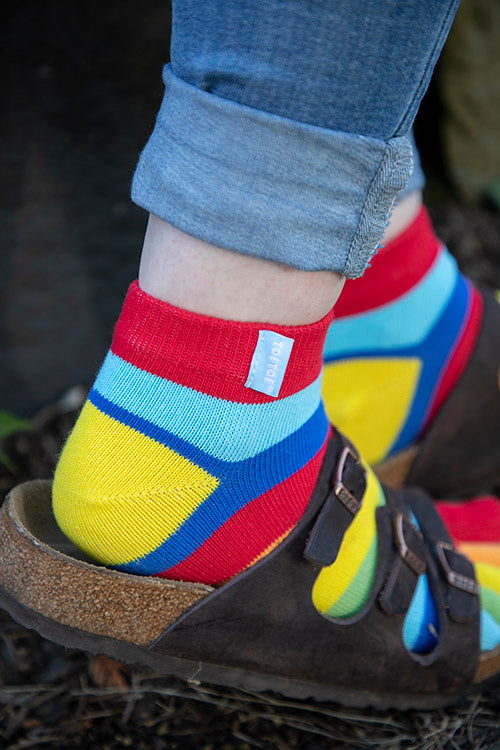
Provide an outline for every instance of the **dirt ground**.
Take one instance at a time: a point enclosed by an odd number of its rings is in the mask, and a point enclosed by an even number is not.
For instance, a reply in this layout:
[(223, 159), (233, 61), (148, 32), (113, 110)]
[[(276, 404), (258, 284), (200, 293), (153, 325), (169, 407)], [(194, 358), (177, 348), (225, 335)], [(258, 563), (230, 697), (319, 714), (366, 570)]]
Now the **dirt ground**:
[[(144, 214), (129, 203), (128, 190), (137, 154), (148, 136), (161, 95), (161, 66), (168, 56), (169, 4), (148, 1), (129, 6), (125, 15), (121, 4), (40, 2), (32, 0), (9, 10), (1, 34), (6, 59), (2, 124), (4, 193), (0, 211), (2, 270), (0, 277), (0, 381), (1, 407), (28, 416), (38, 413), (33, 430), (12, 437), (0, 446), (10, 457), (17, 470), (0, 472), (2, 496), (15, 481), (50, 475), (61, 443), (74, 420), (77, 406), (103, 356), (128, 282), (136, 275), (138, 251), (145, 222)], [(85, 748), (155, 750), (248, 750), (258, 748), (314, 750), (349, 748), (500, 749), (500, 689), (486, 696), (473, 695), (457, 708), (428, 712), (383, 712), (351, 710), (336, 705), (293, 702), (278, 697), (177, 682), (161, 675), (146, 675), (101, 658), (96, 659), (52, 645), (0, 614), (0, 749), (7, 750), (49, 747), (54, 750)], [(465, 206), (455, 197), (440, 160), (438, 138), (429, 137), (429, 110), (437, 106), (430, 93), (417, 126), (429, 181), (427, 198), (438, 232), (469, 276), (493, 288), (500, 288), (500, 214), (487, 208)], [(76, 384), (83, 386), (60, 403), (37, 412)]]

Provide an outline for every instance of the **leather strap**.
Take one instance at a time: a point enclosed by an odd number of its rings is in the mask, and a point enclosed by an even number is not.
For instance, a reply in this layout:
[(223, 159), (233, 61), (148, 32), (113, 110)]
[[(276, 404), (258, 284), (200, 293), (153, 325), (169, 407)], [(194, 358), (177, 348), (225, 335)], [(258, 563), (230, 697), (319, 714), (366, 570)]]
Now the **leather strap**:
[(445, 601), (449, 616), (454, 621), (460, 623), (472, 622), (478, 617), (480, 609), (479, 594), (479, 586), (476, 580), (474, 568), (471, 562), (455, 548), (444, 524), (435, 508), (434, 504), (426, 494), (417, 490), (410, 490), (410, 503), (424, 535), (431, 544), (434, 555), (437, 562), (441, 577), (444, 581)]
[(379, 597), (379, 604), (384, 611), (389, 614), (405, 614), (410, 606), (419, 577), (426, 572), (426, 543), (422, 535), (402, 512), (393, 517), (394, 541), (399, 554), (396, 556), (388, 577)]
[(356, 452), (352, 446), (343, 436), (339, 436), (339, 450), (333, 477), (332, 485), (311, 532), (304, 553), (305, 558), (311, 562), (324, 566), (332, 565), (337, 557), (345, 534), (361, 507), (366, 487), (366, 472)]

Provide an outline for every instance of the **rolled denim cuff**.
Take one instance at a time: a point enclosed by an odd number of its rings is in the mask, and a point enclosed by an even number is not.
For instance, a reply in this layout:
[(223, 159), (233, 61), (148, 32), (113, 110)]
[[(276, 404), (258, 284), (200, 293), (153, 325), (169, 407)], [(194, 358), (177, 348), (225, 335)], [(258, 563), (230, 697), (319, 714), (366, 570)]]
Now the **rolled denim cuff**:
[(361, 276), (380, 244), (391, 207), (411, 174), (411, 147), (406, 137), (396, 137), (386, 141), (309, 125), (251, 108), (210, 94), (181, 80), (166, 66), (164, 71), (165, 95), (153, 132), (141, 155), (133, 180), (132, 197), (137, 204), (189, 234), (221, 247), (306, 270), (333, 270), (351, 279)]

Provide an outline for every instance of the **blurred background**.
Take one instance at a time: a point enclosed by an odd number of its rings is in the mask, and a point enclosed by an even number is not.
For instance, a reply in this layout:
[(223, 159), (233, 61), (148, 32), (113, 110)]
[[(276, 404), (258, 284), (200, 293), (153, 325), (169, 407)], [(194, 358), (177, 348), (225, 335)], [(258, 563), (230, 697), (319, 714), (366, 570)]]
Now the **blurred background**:
[(89, 384), (106, 351), (123, 296), (129, 282), (136, 277), (146, 214), (131, 203), (128, 192), (137, 157), (151, 130), (162, 93), (161, 69), (169, 50), (170, 12), (169, 2), (128, 3), (124, 13), (124, 3), (66, 2), (60, 0), (44, 3), (29, 0), (11, 6), (2, 29), (2, 47), (5, 58), (1, 133), (3, 192), (1, 207), (0, 346), (0, 408), (28, 416), (75, 384)]
[[(152, 128), (162, 93), (161, 70), (169, 52), (170, 11), (169, 2), (114, 3), (27, 0), (10, 6), (1, 31), (4, 66), (1, 169), (4, 194), (0, 210), (1, 271), (0, 276), (0, 408), (28, 417), (75, 385), (89, 386), (109, 345), (111, 333), (128, 283), (136, 277), (146, 215), (129, 201), (130, 183), (138, 155)], [(418, 118), (416, 132), (429, 180), (427, 199), (439, 229), (468, 270), (488, 283), (498, 284), (498, 207), (500, 203), (500, 3), (496, 0), (465, 0)]]

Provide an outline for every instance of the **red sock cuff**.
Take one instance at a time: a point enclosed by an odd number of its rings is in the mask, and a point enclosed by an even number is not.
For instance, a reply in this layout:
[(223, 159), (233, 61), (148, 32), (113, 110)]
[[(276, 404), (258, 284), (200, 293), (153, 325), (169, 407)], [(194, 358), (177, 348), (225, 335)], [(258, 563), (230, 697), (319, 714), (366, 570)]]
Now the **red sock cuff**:
[(450, 534), (455, 542), (500, 543), (500, 502), (495, 496), (485, 495), (468, 501), (456, 502), (439, 502), (435, 504)]
[(338, 318), (367, 311), (388, 303), (412, 289), (424, 276), (433, 264), (442, 245), (436, 236), (426, 209), (422, 207), (416, 219), (398, 236), (379, 250), (372, 260), (371, 265), (360, 279), (347, 280), (341, 295), (335, 307), (335, 317)]
[(261, 403), (275, 399), (245, 386), (260, 331), (264, 329), (292, 338), (294, 342), (279, 395), (280, 399), (301, 390), (317, 379), (321, 371), (324, 340), (333, 316), (332, 311), (317, 323), (301, 326), (284, 326), (267, 323), (229, 321), (185, 311), (153, 297), (141, 290), (136, 280), (130, 286), (115, 330), (111, 348), (112, 352), (133, 365), (150, 373), (214, 396), (247, 403)]

